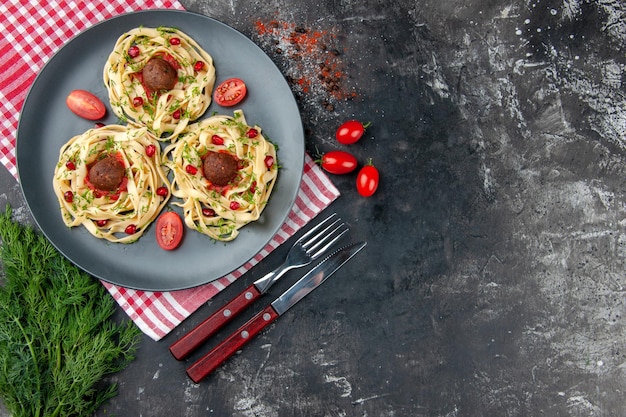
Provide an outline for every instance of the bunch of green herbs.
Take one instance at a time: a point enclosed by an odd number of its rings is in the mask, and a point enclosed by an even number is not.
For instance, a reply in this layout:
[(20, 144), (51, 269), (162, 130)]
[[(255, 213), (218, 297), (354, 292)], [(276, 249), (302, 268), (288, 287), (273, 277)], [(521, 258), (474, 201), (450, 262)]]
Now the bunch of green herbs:
[(3, 274), (0, 279), (0, 396), (4, 405), (13, 417), (74, 416), (91, 416), (99, 406), (117, 394), (117, 385), (104, 380), (105, 376), (125, 368), (134, 358), (140, 332), (131, 321), (115, 322), (112, 317), (115, 310), (114, 301), (99, 282), (70, 263), (57, 251), (46, 238), (31, 228), (11, 219), (11, 208), (7, 206), (6, 212), (0, 215), (0, 257)]

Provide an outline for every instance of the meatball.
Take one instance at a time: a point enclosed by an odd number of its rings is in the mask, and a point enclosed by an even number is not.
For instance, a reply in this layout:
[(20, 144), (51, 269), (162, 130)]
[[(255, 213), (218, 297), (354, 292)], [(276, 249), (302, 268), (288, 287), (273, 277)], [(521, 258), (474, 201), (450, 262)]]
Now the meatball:
[(209, 152), (205, 157), (203, 163), (203, 171), (206, 178), (213, 184), (219, 186), (224, 186), (231, 182), (236, 177), (238, 169), (238, 164), (236, 159), (230, 154), (221, 152)]
[(105, 191), (112, 191), (117, 189), (124, 178), (125, 170), (123, 163), (119, 159), (111, 155), (109, 155), (93, 164), (89, 170), (89, 180), (97, 189)]
[(153, 92), (173, 89), (178, 80), (177, 70), (169, 63), (165, 60), (160, 58), (151, 58), (145, 65), (142, 72), (143, 80), (145, 86)]

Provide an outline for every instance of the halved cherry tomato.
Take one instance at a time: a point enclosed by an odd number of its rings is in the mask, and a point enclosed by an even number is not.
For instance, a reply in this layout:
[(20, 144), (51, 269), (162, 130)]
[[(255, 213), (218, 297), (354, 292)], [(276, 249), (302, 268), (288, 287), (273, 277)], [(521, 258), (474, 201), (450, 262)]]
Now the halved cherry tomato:
[(102, 101), (96, 95), (84, 90), (74, 90), (66, 97), (66, 103), (69, 109), (77, 115), (89, 120), (97, 120), (103, 118), (106, 113), (106, 108)]
[(371, 122), (364, 124), (359, 121), (355, 120), (350, 120), (343, 123), (337, 130), (335, 135), (337, 140), (341, 143), (346, 145), (355, 143), (361, 138), (365, 131), (371, 124)]
[(379, 172), (377, 168), (373, 165), (370, 158), (367, 165), (363, 166), (357, 175), (356, 186), (358, 192), (361, 196), (365, 197), (369, 197), (373, 195), (376, 191), (378, 187), (379, 183)]
[(247, 88), (245, 83), (240, 78), (231, 78), (224, 81), (216, 87), (214, 94), (214, 99), (218, 105), (227, 107), (235, 105), (242, 101), (247, 93)]
[(358, 165), (356, 158), (350, 153), (343, 151), (330, 151), (323, 155), (319, 161), (320, 164), (323, 169), (332, 174), (346, 174), (353, 171)]
[(171, 211), (163, 213), (157, 220), (156, 225), (156, 241), (161, 248), (165, 250), (172, 250), (179, 246), (183, 236), (184, 230), (182, 220), (176, 212)]

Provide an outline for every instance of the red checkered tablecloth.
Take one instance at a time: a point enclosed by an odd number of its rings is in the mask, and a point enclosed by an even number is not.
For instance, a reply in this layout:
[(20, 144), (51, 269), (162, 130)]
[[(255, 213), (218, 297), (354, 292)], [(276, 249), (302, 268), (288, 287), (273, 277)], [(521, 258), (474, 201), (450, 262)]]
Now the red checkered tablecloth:
[[(2, 114), (0, 145), (0, 161), (17, 180), (15, 148), (19, 114), (28, 90), (38, 73), (50, 57), (70, 39), (96, 23), (116, 15), (144, 9), (184, 9), (178, 1), (160, 0), (123, 0), (93, 1), (51, 0), (45, 1), (3, 0), (0, 6), (0, 53), (3, 62), (0, 66), (0, 107)], [(339, 196), (339, 191), (307, 154), (301, 186), (295, 204), (286, 221), (268, 245), (250, 261), (232, 273), (212, 283), (191, 289), (168, 292), (152, 292), (129, 289), (103, 282), (103, 284), (122, 308), (143, 332), (155, 340), (161, 339), (198, 308), (251, 268), (306, 224)]]

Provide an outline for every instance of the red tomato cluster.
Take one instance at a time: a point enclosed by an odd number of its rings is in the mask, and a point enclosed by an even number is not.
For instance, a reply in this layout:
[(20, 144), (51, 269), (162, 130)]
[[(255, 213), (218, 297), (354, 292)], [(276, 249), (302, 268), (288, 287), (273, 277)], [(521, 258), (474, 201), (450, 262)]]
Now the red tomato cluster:
[[(335, 150), (323, 154), (318, 161), (323, 169), (332, 174), (336, 174), (340, 175), (349, 173), (355, 170), (358, 165), (357, 159), (350, 153), (345, 151)], [(370, 158), (367, 164), (362, 167), (357, 174), (356, 185), (357, 192), (364, 197), (371, 197), (376, 191), (379, 184), (379, 171), (373, 164)], [(360, 140), (366, 129), (372, 124), (369, 122), (364, 124), (357, 120), (349, 120), (340, 125), (336, 132), (335, 136), (338, 142), (345, 145), (350, 145), (355, 143)]]

